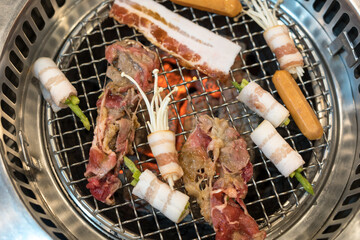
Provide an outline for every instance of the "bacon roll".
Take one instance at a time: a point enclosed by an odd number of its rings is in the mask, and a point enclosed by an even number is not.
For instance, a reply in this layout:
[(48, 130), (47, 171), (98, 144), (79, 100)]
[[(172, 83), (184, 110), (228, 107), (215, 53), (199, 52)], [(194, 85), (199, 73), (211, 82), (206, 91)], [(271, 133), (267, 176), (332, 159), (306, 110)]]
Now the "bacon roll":
[(162, 176), (166, 181), (170, 176), (174, 182), (182, 177), (183, 171), (178, 162), (178, 153), (175, 147), (175, 133), (169, 130), (161, 130), (148, 135), (148, 141), (155, 158), (156, 158), (158, 164), (159, 170), (162, 174)]
[(150, 42), (179, 59), (182, 65), (186, 67), (195, 68), (207, 75), (215, 78), (226, 79), (230, 69), (234, 62), (237, 55), (240, 51), (241, 47), (227, 39), (220, 36), (169, 10), (165, 7), (152, 0), (115, 0), (115, 1), (108, 15), (119, 22), (135, 28), (142, 33)]
[(267, 158), (273, 163), (283, 176), (287, 177), (305, 163), (300, 154), (291, 148), (291, 147), (284, 139), (276, 130), (272, 124), (268, 121), (264, 120), (251, 134), (250, 136), (253, 141), (262, 151)]
[(299, 51), (296, 47), (293, 40), (290, 37), (288, 28), (284, 25), (277, 25), (267, 29), (263, 34), (265, 40), (268, 45), (276, 57), (282, 70), (286, 70), (292, 74), (296, 74), (297, 67), (303, 68), (304, 64), (303, 58)]
[[(238, 86), (234, 81), (234, 85), (241, 91), (238, 96), (237, 99), (241, 101), (253, 111), (262, 117), (270, 122), (276, 127), (280, 126), (282, 124), (286, 123), (290, 114), (288, 110), (276, 100), (270, 93), (266, 91), (259, 85), (253, 81), (249, 83), (245, 80), (242, 80), (242, 85)], [(240, 87), (244, 85), (244, 87)]]
[(278, 24), (278, 19), (277, 19), (275, 10), (278, 4), (277, 3), (272, 11), (267, 5), (267, 1), (257, 0), (243, 0), (249, 8), (243, 12), (251, 17), (260, 27), (264, 29), (264, 38), (279, 62), (280, 68), (288, 71), (292, 74), (296, 74), (297, 76), (302, 77), (304, 72), (303, 68), (304, 64), (303, 58), (299, 51), (296, 47), (294, 42), (292, 38), (290, 37), (288, 28), (282, 24)]
[(138, 89), (144, 100), (148, 111), (150, 119), (147, 124), (151, 132), (148, 136), (149, 145), (156, 159), (163, 178), (168, 182), (171, 189), (173, 189), (174, 182), (183, 176), (183, 171), (178, 160), (178, 156), (175, 145), (175, 133), (169, 130), (168, 115), (168, 105), (170, 101), (170, 97), (173, 92), (177, 91), (176, 87), (167, 95), (162, 100), (160, 95), (163, 89), (158, 87), (158, 71), (156, 68), (153, 72), (155, 76), (154, 87), (154, 94), (150, 104), (145, 94), (136, 81), (131, 77), (123, 72), (121, 76), (128, 78)]
[(150, 203), (153, 207), (159, 210), (168, 218), (174, 222), (179, 223), (186, 216), (188, 212), (188, 207), (189, 197), (182, 192), (170, 189), (169, 185), (159, 180), (151, 171), (147, 169), (143, 172), (141, 174), (138, 181), (133, 190), (132, 193), (138, 197), (143, 199)]
[(54, 112), (58, 112), (60, 110), (68, 107), (64, 102), (71, 96), (77, 96), (77, 92), (75, 88), (69, 81), (56, 64), (52, 59), (45, 57), (41, 57), (34, 62), (33, 68), (33, 72), (35, 77), (40, 80), (41, 86), (41, 90), (45, 99), (51, 106)]

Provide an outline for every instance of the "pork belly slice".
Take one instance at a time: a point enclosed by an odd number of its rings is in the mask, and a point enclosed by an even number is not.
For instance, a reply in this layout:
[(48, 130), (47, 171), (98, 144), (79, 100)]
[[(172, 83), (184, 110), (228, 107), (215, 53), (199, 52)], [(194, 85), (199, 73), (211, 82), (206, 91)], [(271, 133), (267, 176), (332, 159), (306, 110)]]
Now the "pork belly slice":
[(233, 42), (210, 31), (173, 12), (152, 0), (115, 0), (115, 1), (110, 11), (109, 16), (120, 22), (136, 29), (142, 33), (152, 43), (156, 46), (171, 54), (180, 60), (183, 66), (196, 69), (211, 77), (225, 79), (239, 52), (242, 48)]

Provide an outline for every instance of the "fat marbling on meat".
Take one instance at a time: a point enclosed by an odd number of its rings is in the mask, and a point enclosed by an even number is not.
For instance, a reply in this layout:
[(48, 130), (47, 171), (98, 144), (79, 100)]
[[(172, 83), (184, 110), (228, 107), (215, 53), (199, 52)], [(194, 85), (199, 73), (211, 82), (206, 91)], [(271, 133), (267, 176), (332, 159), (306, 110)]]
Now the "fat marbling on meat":
[(240, 51), (241, 47), (227, 39), (216, 34), (171, 11), (162, 5), (152, 0), (115, 0), (115, 1), (108, 15), (119, 22), (135, 28), (142, 33), (150, 42), (179, 59), (184, 66), (198, 69), (198, 70), (211, 77), (224, 79), (229, 75), (229, 71), (236, 57)]
[[(206, 115), (201, 115), (198, 118), (196, 127), (187, 140), (182, 149), (180, 155), (180, 161), (185, 173), (183, 178), (188, 195), (195, 197), (201, 209), (201, 213), (207, 222), (212, 223), (218, 240), (233, 239), (264, 239), (266, 235), (264, 231), (260, 231), (255, 221), (248, 213), (245, 205), (243, 201), (247, 193), (247, 187), (246, 182), (250, 180), (253, 172), (248, 151), (246, 142), (234, 128), (230, 127), (226, 120), (217, 118), (212, 118)], [(218, 174), (218, 178), (214, 177)]]
[(149, 90), (152, 85), (151, 71), (159, 66), (159, 62), (156, 53), (148, 49), (138, 42), (126, 40), (109, 45), (106, 49), (105, 56), (110, 64), (107, 70), (107, 76), (113, 80), (105, 86), (103, 93), (97, 102), (98, 113), (92, 145), (90, 149), (89, 162), (86, 167), (85, 175), (88, 179), (87, 187), (96, 199), (109, 205), (114, 203), (113, 193), (122, 186), (118, 174), (124, 155), (133, 153), (131, 145), (134, 140), (135, 130), (139, 125), (136, 115), (136, 111), (141, 96), (136, 91), (132, 84), (126, 79), (120, 76), (120, 71), (127, 71), (141, 85), (143, 89)]

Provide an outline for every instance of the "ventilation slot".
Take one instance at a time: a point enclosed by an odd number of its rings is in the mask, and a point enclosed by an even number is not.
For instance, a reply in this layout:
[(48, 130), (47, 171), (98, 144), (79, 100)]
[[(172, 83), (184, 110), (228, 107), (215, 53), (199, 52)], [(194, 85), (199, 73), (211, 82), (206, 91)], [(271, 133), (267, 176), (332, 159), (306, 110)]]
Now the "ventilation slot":
[(13, 135), (16, 135), (16, 130), (15, 126), (3, 117), (1, 119), (1, 123), (4, 129)]
[(354, 43), (355, 40), (358, 36), (358, 32), (357, 28), (353, 27), (348, 31), (348, 32), (347, 34), (351, 42)]
[(10, 61), (16, 69), (20, 72), (22, 72), (23, 68), (23, 63), (17, 55), (12, 51), (11, 51), (9, 55)]
[(6, 77), (14, 86), (15, 87), (17, 88), (19, 85), (19, 79), (12, 70), (8, 67), (6, 67), (5, 70), (5, 75)]
[(3, 138), (5, 143), (8, 147), (17, 152), (19, 152), (17, 143), (10, 138), (6, 135), (4, 133)]
[(30, 202), (31, 207), (37, 212), (45, 215), (45, 211), (44, 210), (40, 205)]
[(29, 53), (29, 49), (23, 40), (20, 36), (17, 36), (15, 40), (15, 43), (17, 47), (25, 59), (26, 57), (27, 59), (27, 57)]
[(31, 43), (34, 43), (36, 39), (36, 35), (34, 31), (31, 27), (28, 21), (25, 21), (23, 25), (23, 28), (22, 29), (24, 33), (28, 39)]
[(11, 107), (6, 102), (2, 100), (1, 103), (1, 108), (3, 112), (4, 112), (10, 117), (14, 120), (15, 120), (15, 110)]
[(360, 57), (360, 43), (358, 43), (354, 49), (355, 53), (357, 57)]
[[(14, 171), (13, 174), (17, 180), (18, 180), (26, 184), (29, 184), (29, 182), (27, 178), (24, 174), (17, 171)], [(29, 193), (28, 194), (32, 195), (29, 192), (30, 191), (26, 191)], [(35, 197), (34, 195), (33, 199)], [(32, 191), (31, 192), (33, 195)], [(26, 195), (28, 196), (27, 193)]]
[(21, 160), (17, 157), (12, 154), (13, 153), (7, 152), (7, 156), (10, 162), (14, 163), (14, 164), (20, 168), (24, 168), (23, 167)]
[(326, 12), (324, 16), (324, 20), (327, 24), (331, 22), (331, 21), (339, 10), (340, 8), (340, 3), (339, 5), (338, 1), (334, 1), (330, 6), (329, 8)]
[(2, 91), (5, 96), (11, 101), (14, 103), (16, 103), (16, 94), (5, 84), (3, 84), (2, 87)]
[(56, 226), (51, 220), (43, 218), (40, 218), (44, 223), (45, 224), (49, 227), (54, 228), (56, 228)]
[(61, 240), (67, 240), (67, 238), (61, 233), (57, 232), (53, 232), (56, 237)]
[(356, 180), (352, 183), (352, 184), (350, 188), (350, 190), (354, 190), (355, 189), (360, 188), (360, 179)]
[(332, 225), (325, 229), (326, 230), (322, 233), (325, 234), (332, 233), (336, 231), (341, 225), (342, 224), (334, 224), (336, 225)]
[(347, 205), (354, 203), (358, 201), (360, 196), (360, 193), (356, 193), (358, 194), (351, 195), (346, 198), (343, 203), (344, 206)]
[(63, 0), (56, 0), (56, 2), (58, 6), (58, 7), (62, 7), (65, 3), (67, 1)]
[(41, 4), (44, 10), (48, 17), (49, 18), (51, 18), (54, 14), (55, 12), (53, 7), (50, 1), (51, 0), (41, 0)]
[(20, 187), (22, 191), (26, 196), (35, 200), (36, 200), (36, 197), (33, 191), (29, 189), (22, 186), (20, 186)]
[(326, 2), (326, 0), (316, 0), (313, 5), (314, 10), (318, 12), (319, 12)]
[(45, 24), (45, 22), (40, 13), (38, 9), (36, 8), (34, 8), (31, 13), (31, 16), (35, 24), (39, 30), (42, 30), (44, 28)]
[(349, 216), (349, 215), (352, 211), (352, 209), (346, 209), (348, 210), (344, 210), (339, 212), (335, 215), (334, 220), (337, 220), (345, 218)]
[(342, 32), (349, 22), (350, 20), (348, 14), (346, 14), (344, 13), (340, 18), (338, 22), (335, 25), (332, 30), (333, 30), (334, 35), (337, 36)]

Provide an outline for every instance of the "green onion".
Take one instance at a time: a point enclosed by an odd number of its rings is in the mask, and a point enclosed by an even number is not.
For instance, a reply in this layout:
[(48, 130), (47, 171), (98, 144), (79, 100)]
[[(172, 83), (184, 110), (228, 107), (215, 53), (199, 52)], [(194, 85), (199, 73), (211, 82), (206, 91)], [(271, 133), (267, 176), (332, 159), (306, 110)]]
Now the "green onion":
[(124, 162), (125, 164), (132, 173), (133, 173), (132, 177), (134, 178), (131, 183), (132, 186), (134, 186), (138, 183), (139, 179), (139, 178), (141, 174), (140, 170), (136, 167), (135, 163), (127, 157), (125, 155), (124, 158)]
[(314, 191), (312, 186), (308, 181), (301, 173), (304, 170), (302, 169), (304, 168), (300, 167), (297, 169), (292, 173), (290, 175), (291, 178), (295, 176), (296, 178), (306, 191), (312, 195), (314, 195)]
[(243, 79), (240, 85), (239, 83), (238, 83), (234, 81), (233, 83), (232, 81), (232, 83), (236, 89), (240, 90), (238, 91), (242, 91), (242, 90), (245, 86), (249, 84), (249, 82), (247, 80)]
[(84, 126), (87, 130), (90, 130), (90, 123), (88, 119), (82, 111), (78, 105), (80, 102), (79, 98), (76, 96), (70, 96), (69, 98), (65, 100), (65, 104), (72, 110), (77, 117), (79, 117)]

